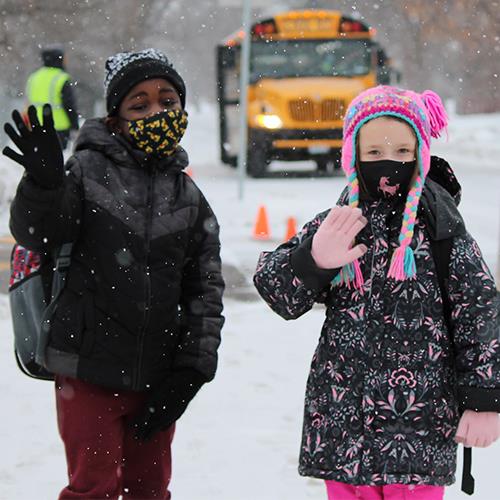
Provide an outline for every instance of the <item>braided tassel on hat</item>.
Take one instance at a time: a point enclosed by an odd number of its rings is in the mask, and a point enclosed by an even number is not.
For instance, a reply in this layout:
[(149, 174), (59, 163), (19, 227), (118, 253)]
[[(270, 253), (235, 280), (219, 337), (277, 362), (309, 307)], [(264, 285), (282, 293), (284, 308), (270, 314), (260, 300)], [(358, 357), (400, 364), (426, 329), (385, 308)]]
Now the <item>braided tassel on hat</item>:
[[(424, 181), (430, 167), (430, 154), (429, 150), (430, 138), (421, 137), (417, 130), (418, 143), (419, 145), (419, 167), (420, 171), (414, 186), (410, 191), (406, 201), (401, 230), (399, 237), (399, 246), (394, 252), (392, 256), (388, 276), (397, 280), (414, 279), (416, 275), (416, 268), (414, 252), (410, 245), (413, 236), (418, 207), (422, 192)], [(428, 117), (430, 135), (435, 138), (440, 137), (442, 130), (446, 128), (448, 122), (446, 111), (440, 98), (434, 91), (426, 90), (420, 96), (424, 104)]]
[(413, 236), (418, 206), (422, 192), (423, 183), (420, 174), (415, 181), (415, 185), (409, 192), (405, 206), (401, 230), (399, 237), (399, 246), (393, 253), (389, 270), (388, 276), (397, 280), (414, 279), (416, 275), (416, 269), (414, 253), (410, 245)]
[[(344, 266), (331, 283), (337, 286), (344, 283), (350, 290), (351, 286), (357, 289), (361, 288), (365, 282), (361, 270), (359, 260), (357, 259), (354, 261)], [(355, 208), (359, 205), (359, 182), (354, 168), (348, 178), (350, 191), (349, 202), (349, 206)]]

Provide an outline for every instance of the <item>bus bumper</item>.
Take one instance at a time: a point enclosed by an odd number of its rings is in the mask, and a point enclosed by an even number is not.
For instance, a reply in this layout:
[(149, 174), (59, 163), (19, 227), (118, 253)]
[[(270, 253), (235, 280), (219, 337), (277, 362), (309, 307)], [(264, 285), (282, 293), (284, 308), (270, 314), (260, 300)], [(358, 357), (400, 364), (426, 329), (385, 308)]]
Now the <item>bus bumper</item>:
[(255, 147), (264, 148), (267, 152), (269, 157), (273, 159), (285, 160), (301, 160), (314, 159), (321, 157), (330, 156), (334, 151), (338, 151), (342, 146), (342, 129), (288, 129), (272, 130), (250, 129), (249, 138), (249, 148)]

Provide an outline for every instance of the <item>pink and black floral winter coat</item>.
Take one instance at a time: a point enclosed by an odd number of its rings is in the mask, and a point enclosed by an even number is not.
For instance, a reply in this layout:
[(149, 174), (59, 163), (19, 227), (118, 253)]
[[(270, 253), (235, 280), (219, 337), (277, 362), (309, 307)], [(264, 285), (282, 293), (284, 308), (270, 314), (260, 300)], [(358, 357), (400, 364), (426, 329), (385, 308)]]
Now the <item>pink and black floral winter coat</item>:
[[(369, 221), (356, 240), (367, 245), (368, 251), (360, 261), (365, 283), (360, 291), (329, 285), (338, 270), (318, 270), (311, 256), (312, 237), (329, 211), (318, 215), (295, 237), (272, 252), (263, 252), (253, 280), (260, 294), (273, 310), (286, 319), (298, 318), (319, 301), (326, 305), (326, 316), (317, 348), (314, 354), (307, 384), (299, 472), (303, 475), (360, 485), (371, 484), (410, 483), (441, 485), (453, 484), (456, 465), (456, 445), (453, 439), (461, 412), (466, 408), (494, 411), (500, 410), (500, 355), (498, 307), (494, 282), (475, 241), (467, 232), (450, 193), (431, 179), (433, 175), (457, 196), (459, 187), (445, 161), (433, 157), (433, 167), (425, 188), (412, 246), (416, 257), (417, 279), (400, 282), (387, 278), (390, 257), (397, 244), (403, 208), (385, 200), (360, 202), (360, 207)], [(430, 241), (452, 236), (453, 240), (450, 261), (448, 289), (451, 317), (448, 330)], [(338, 204), (344, 204), (348, 201), (344, 193)]]

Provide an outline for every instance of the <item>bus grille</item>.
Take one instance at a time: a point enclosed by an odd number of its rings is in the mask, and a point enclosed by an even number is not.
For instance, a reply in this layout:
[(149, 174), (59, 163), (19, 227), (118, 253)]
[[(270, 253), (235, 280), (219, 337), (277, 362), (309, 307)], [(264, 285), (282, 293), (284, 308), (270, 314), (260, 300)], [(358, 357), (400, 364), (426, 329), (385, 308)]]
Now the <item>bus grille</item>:
[(342, 120), (344, 116), (345, 112), (345, 102), (340, 99), (327, 99), (322, 102), (321, 109), (321, 121), (329, 121)]
[(341, 99), (326, 99), (320, 102), (314, 102), (309, 99), (303, 99), (299, 100), (294, 100), (289, 102), (289, 108), (291, 117), (294, 121), (305, 122), (322, 122), (343, 120), (345, 110), (345, 101)]

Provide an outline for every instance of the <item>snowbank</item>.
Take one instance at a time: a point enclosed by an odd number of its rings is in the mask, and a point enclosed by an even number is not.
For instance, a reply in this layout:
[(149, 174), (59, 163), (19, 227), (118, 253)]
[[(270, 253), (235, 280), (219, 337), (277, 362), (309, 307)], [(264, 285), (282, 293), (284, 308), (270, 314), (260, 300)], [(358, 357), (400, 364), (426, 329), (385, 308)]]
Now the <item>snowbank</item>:
[[(297, 472), (305, 386), (310, 361), (316, 344), (323, 315), (319, 307), (295, 322), (286, 322), (274, 315), (263, 302), (244, 303), (227, 300), (225, 311), (227, 319), (220, 354), (220, 363), (217, 378), (202, 390), (178, 425), (173, 448), (173, 495), (176, 500), (327, 500), (322, 481), (300, 477)], [(3, 452), (0, 456), (0, 500), (53, 500), (66, 483), (64, 451), (57, 432), (52, 383), (34, 381), (20, 374), (12, 357), (9, 321), (6, 317), (8, 310), (4, 296), (0, 298), (0, 364), (2, 371), (0, 382), (2, 421), (0, 428), (0, 441)], [(480, 500), (494, 500), (498, 498), (495, 472), (500, 443), (488, 449), (474, 451), (474, 473), (476, 480), (476, 497)], [(446, 494), (446, 500), (464, 499), (457, 483)]]

